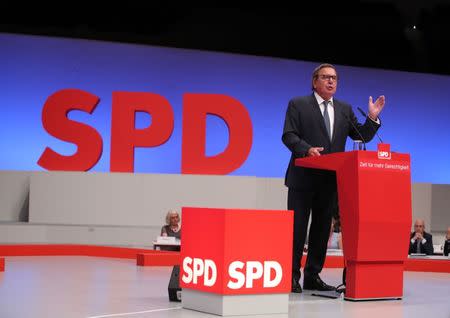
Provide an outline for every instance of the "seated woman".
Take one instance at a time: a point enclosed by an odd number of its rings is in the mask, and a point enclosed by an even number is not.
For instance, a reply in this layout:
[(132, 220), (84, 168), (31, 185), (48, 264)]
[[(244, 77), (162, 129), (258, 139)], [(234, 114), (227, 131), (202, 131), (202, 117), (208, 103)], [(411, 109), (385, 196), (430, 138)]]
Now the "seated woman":
[(342, 238), (340, 230), (339, 222), (333, 217), (332, 220), (330, 231), (329, 239), (327, 248), (330, 249), (342, 249)]
[[(181, 239), (181, 231), (180, 216), (178, 212), (174, 210), (169, 210), (166, 216), (166, 225), (165, 225), (161, 228), (161, 232), (160, 235), (163, 236), (169, 236), (174, 237), (178, 239)], [(181, 247), (177, 246), (161, 246), (161, 250), (179, 251)]]

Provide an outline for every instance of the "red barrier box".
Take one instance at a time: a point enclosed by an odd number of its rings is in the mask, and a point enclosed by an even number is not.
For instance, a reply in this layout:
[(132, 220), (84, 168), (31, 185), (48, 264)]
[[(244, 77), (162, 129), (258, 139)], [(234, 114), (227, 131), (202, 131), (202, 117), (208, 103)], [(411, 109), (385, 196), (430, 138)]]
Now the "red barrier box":
[(138, 253), (136, 256), (136, 266), (172, 266), (180, 264), (180, 252), (155, 252), (153, 253)]
[[(198, 292), (194, 296), (200, 295), (208, 304), (212, 303), (210, 294), (222, 296), (282, 294), (286, 295), (286, 307), (291, 286), (291, 276), (293, 217), (292, 211), (197, 208), (186, 208), (182, 209), (183, 221), (183, 236), (181, 250), (180, 285), (183, 290), (183, 306), (186, 290)], [(201, 304), (187, 307), (193, 309), (220, 314), (224, 314), (222, 310), (217, 311), (208, 309)], [(228, 312), (225, 314), (244, 314), (271, 313), (266, 311), (261, 312), (253, 306), (253, 311)], [(247, 300), (247, 308), (251, 308), (251, 301)], [(235, 298), (226, 298), (234, 301), (239, 298)], [(225, 300), (219, 299), (222, 306)], [(239, 306), (234, 303), (233, 310)], [(188, 302), (192, 304), (190, 297)], [(193, 294), (188, 292), (189, 297)]]

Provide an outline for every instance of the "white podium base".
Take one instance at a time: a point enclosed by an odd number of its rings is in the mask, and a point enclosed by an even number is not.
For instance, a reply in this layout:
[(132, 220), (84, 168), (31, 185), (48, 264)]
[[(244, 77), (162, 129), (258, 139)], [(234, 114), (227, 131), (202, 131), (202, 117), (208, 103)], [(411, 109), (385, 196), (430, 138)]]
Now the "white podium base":
[(268, 294), (246, 295), (224, 295), (209, 293), (183, 288), (182, 293), (182, 307), (188, 309), (224, 316), (243, 315), (272, 314), (283, 314), (288, 313), (289, 303), (289, 294)]

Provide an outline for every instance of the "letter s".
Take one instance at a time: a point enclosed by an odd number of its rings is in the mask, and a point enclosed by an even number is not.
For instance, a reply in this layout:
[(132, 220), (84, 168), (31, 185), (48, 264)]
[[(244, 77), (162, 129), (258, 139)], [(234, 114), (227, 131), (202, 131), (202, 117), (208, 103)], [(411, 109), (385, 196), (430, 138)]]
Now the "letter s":
[(185, 257), (183, 261), (183, 272), (182, 281), (187, 284), (191, 282), (193, 277), (193, 273), (191, 268), (190, 266), (192, 263), (192, 258), (188, 257)]
[(90, 169), (97, 163), (101, 156), (103, 143), (100, 135), (95, 129), (90, 126), (67, 118), (68, 113), (72, 110), (81, 110), (91, 114), (95, 109), (99, 101), (98, 97), (88, 92), (77, 89), (63, 89), (51, 95), (45, 103), (42, 112), (42, 122), (45, 130), (51, 135), (61, 140), (76, 144), (77, 146), (77, 152), (70, 156), (62, 155), (47, 147), (42, 154), (37, 163), (45, 169), (50, 170), (86, 171)]
[(234, 282), (230, 280), (228, 281), (227, 287), (231, 289), (238, 289), (242, 287), (244, 285), (245, 281), (245, 275), (241, 272), (238, 271), (238, 269), (242, 270), (244, 266), (244, 263), (239, 261), (235, 261), (230, 264), (228, 271), (229, 276), (237, 281)]

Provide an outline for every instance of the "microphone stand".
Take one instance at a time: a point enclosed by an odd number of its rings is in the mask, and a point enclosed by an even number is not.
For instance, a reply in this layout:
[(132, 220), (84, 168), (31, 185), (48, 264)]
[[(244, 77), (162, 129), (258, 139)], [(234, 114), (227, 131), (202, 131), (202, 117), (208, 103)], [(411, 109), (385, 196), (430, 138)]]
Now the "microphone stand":
[(347, 120), (352, 126), (358, 134), (360, 136), (361, 140), (363, 143), (363, 150), (366, 151), (366, 144), (365, 140), (362, 135), (358, 128), (356, 126), (350, 118), (345, 113), (341, 111), (341, 113)]

